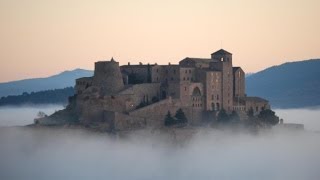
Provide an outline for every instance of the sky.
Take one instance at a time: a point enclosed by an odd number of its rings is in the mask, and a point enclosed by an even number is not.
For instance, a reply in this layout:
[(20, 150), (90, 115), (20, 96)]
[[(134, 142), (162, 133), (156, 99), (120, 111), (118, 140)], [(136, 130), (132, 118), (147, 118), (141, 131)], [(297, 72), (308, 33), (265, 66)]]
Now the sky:
[(233, 53), (233, 66), (241, 66), (245, 72), (256, 72), (271, 66), (293, 61), (320, 58), (320, 0), (270, 0), (266, 1), (250, 0), (128, 0), (22, 0), (0, 0), (0, 82), (37, 77), (46, 77), (63, 71), (77, 68), (92, 69), (95, 61), (108, 60), (112, 57), (121, 64), (133, 63), (156, 63), (160, 64), (177, 63), (185, 57), (198, 57), (209, 58), (211, 53), (222, 48)]

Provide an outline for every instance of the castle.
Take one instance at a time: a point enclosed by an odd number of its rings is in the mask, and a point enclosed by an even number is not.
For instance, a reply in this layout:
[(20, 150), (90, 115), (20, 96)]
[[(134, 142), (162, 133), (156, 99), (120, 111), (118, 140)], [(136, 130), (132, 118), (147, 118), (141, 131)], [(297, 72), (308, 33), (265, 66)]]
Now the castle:
[(148, 126), (159, 127), (163, 126), (165, 117), (168, 112), (174, 115), (177, 110), (181, 108), (187, 117), (189, 124), (199, 124), (204, 119), (206, 114), (210, 113), (215, 115), (223, 108), (228, 114), (235, 110), (242, 117), (246, 117), (246, 112), (252, 109), (254, 114), (258, 114), (261, 110), (270, 108), (268, 101), (258, 97), (248, 97), (245, 93), (245, 74), (241, 67), (233, 67), (232, 62), (232, 54), (222, 49), (211, 54), (211, 58), (186, 58), (182, 60), (177, 64), (160, 65), (156, 64), (145, 64), (131, 65), (131, 64), (120, 66), (113, 58), (109, 61), (100, 61), (95, 63), (95, 68), (93, 77), (84, 77), (76, 80), (76, 92), (75, 96), (70, 98), (70, 103), (67, 109), (73, 113), (80, 122), (85, 124), (96, 123), (106, 126), (107, 129), (124, 130)]
[(222, 49), (211, 54), (211, 58), (206, 59), (200, 58), (186, 58), (182, 60), (177, 64), (160, 65), (156, 64), (148, 64), (128, 65), (120, 66), (113, 58), (109, 61), (102, 61), (96, 62), (93, 77), (85, 77), (77, 79), (75, 87), (76, 91), (75, 95), (69, 98), (69, 103), (66, 109), (57, 112), (49, 116), (35, 120), (35, 124), (53, 125), (66, 123), (72, 121), (80, 123), (84, 125), (96, 125), (101, 128), (109, 131), (126, 130), (147, 127), (160, 127), (164, 126), (164, 119), (169, 111), (173, 116), (177, 110), (181, 109), (187, 118), (189, 125), (198, 125), (210, 114), (214, 116), (223, 109), (228, 113), (235, 111), (240, 115), (240, 118), (245, 119), (249, 110), (252, 110), (255, 115), (259, 114), (263, 109), (270, 109), (268, 101), (258, 97), (248, 97), (245, 93), (245, 74), (241, 67), (233, 67), (232, 62), (232, 54)]

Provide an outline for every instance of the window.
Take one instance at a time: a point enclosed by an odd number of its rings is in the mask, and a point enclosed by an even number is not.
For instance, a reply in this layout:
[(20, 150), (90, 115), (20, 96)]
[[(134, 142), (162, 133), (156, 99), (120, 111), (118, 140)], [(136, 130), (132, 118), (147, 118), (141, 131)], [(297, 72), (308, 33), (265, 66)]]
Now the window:
[(184, 82), (185, 81), (185, 77), (183, 77)]
[(168, 70), (166, 70), (166, 74), (168, 74)]
[(212, 100), (214, 100), (214, 95), (212, 95)]
[(184, 87), (185, 91), (187, 91), (187, 87)]
[(185, 70), (185, 73), (187, 73), (187, 70)]
[(219, 95), (217, 95), (217, 100), (219, 100)]
[(187, 77), (187, 80), (189, 80), (189, 77)]
[(191, 70), (189, 70), (189, 73), (191, 73)]
[(171, 77), (171, 81), (173, 81), (173, 77)]
[(156, 72), (159, 72), (159, 69), (156, 69)]
[(173, 73), (176, 74), (176, 70), (174, 70)]

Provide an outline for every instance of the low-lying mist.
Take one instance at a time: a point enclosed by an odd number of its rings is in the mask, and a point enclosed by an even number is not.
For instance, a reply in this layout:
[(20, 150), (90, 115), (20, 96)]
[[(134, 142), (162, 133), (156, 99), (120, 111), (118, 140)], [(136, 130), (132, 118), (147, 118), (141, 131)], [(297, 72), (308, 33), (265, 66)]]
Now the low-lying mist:
[(129, 135), (121, 136), (93, 133), (82, 130), (43, 128), (7, 128), (0, 128), (0, 179), (121, 179), (164, 179), (235, 179), (239, 180), (258, 179), (282, 179), (320, 179), (320, 168), (320, 134), (306, 131), (289, 132), (285, 131), (268, 131), (255, 135), (244, 133), (235, 133), (228, 131), (222, 131), (209, 128), (200, 130), (189, 139), (181, 142), (172, 140), (173, 136), (159, 131), (151, 133), (147, 130), (133, 132)]
[(1, 106), (0, 109), (0, 127), (3, 126), (20, 126), (32, 124), (34, 119), (39, 111), (43, 112), (48, 115), (49, 115), (55, 112), (55, 111), (63, 109), (63, 105), (50, 104), (42, 105), (32, 105), (28, 104), (30, 105), (12, 106)]

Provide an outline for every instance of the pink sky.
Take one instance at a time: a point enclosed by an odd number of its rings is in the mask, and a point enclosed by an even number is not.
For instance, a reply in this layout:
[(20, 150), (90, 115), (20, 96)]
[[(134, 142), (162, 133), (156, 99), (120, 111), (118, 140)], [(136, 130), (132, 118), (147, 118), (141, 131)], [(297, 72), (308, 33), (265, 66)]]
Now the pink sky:
[(36, 77), (48, 76), (63, 71), (77, 68), (92, 69), (95, 61), (102, 60), (109, 60), (112, 56), (122, 64), (143, 62), (160, 64), (177, 63), (185, 57), (209, 57), (211, 53), (222, 47), (234, 54), (234, 65), (240, 66), (247, 72), (256, 72), (270, 66), (290, 61), (320, 58), (320, 0), (270, 0), (266, 1), (250, 0), (138, 0), (92, 0), (88, 1), (70, 0), (0, 0), (0, 82)]

